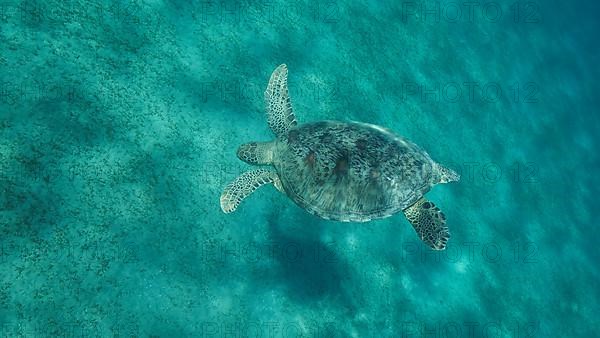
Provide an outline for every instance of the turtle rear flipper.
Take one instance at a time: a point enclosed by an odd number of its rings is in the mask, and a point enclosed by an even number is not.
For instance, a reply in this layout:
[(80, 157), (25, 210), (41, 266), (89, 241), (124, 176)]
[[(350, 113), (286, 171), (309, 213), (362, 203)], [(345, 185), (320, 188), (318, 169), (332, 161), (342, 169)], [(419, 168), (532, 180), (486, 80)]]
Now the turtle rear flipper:
[(269, 183), (273, 183), (281, 192), (281, 184), (279, 178), (275, 172), (263, 169), (258, 169), (246, 172), (245, 172), (228, 185), (225, 188), (220, 198), (220, 206), (224, 213), (229, 213), (235, 211), (244, 198), (248, 196), (258, 188), (263, 185)]
[(412, 205), (404, 210), (405, 215), (421, 239), (434, 250), (444, 250), (450, 237), (448, 229), (445, 225), (446, 221), (445, 216), (432, 202), (428, 201), (423, 197)]
[(277, 138), (281, 138), (287, 135), (290, 129), (297, 125), (297, 121), (293, 112), (287, 86), (287, 76), (288, 72), (286, 64), (282, 64), (275, 69), (272, 74), (267, 88), (264, 94), (268, 123), (268, 124), (272, 131), (276, 134)]

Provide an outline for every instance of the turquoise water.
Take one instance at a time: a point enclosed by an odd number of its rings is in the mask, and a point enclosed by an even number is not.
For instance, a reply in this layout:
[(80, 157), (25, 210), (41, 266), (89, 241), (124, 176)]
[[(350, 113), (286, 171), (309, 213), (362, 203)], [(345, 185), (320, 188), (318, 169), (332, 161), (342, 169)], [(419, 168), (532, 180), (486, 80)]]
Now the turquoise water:
[[(9, 0), (0, 2), (0, 328), (3, 336), (396, 337), (593, 337), (598, 335), (599, 233), (593, 217), (599, 185), (597, 144), (600, 133), (597, 5), (593, 1), (495, 2), (388, 2), (298, 1), (218, 2)], [(446, 252), (433, 252), (422, 244), (402, 214), (363, 224), (334, 223), (311, 216), (271, 186), (258, 189), (235, 213), (224, 215), (218, 206), (222, 187), (250, 167), (236, 158), (235, 151), (242, 142), (272, 140), (264, 115), (263, 93), (272, 70), (281, 63), (288, 64), (290, 97), (299, 123), (327, 119), (363, 121), (388, 127), (425, 148), (434, 159), (462, 173), (461, 182), (435, 187), (427, 196), (445, 212), (452, 235)]]

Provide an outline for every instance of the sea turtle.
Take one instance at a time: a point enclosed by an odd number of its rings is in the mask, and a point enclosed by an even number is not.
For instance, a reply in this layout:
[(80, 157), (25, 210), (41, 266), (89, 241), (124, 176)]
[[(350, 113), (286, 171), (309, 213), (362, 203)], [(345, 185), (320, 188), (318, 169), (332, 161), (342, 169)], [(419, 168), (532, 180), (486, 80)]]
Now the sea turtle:
[(241, 201), (262, 185), (270, 183), (307, 211), (324, 219), (351, 222), (362, 222), (387, 217), (402, 211), (423, 241), (435, 250), (444, 250), (450, 236), (444, 214), (431, 202), (425, 199), (424, 195), (433, 185), (460, 180), (457, 173), (433, 161), (427, 153), (410, 141), (394, 134), (389, 130), (375, 125), (356, 122), (322, 121), (298, 125), (291, 104), (287, 86), (287, 68), (284, 63), (274, 70), (265, 93), (265, 99), (268, 125), (277, 137), (273, 142), (253, 142), (241, 145), (236, 154), (242, 160), (253, 165), (271, 165), (274, 169), (256, 169), (243, 173), (225, 188), (220, 198), (221, 209), (226, 213), (234, 212)]

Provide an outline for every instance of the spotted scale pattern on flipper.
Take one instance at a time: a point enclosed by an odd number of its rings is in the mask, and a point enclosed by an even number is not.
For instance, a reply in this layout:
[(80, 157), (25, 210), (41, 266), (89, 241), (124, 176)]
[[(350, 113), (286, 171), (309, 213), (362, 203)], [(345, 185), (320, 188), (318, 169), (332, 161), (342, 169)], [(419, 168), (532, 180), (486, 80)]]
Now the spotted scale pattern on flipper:
[(405, 210), (404, 211), (405, 215), (419, 236), (427, 245), (436, 250), (444, 250), (450, 237), (450, 234), (446, 225), (446, 218), (443, 212), (431, 202), (426, 200), (425, 198), (421, 198), (414, 204)]
[(257, 169), (243, 173), (232, 182), (226, 186), (220, 198), (220, 205), (223, 212), (228, 213), (235, 211), (241, 202), (254, 191), (261, 186), (268, 183), (275, 183), (280, 186), (278, 175), (275, 172), (264, 169)]
[(270, 80), (264, 95), (268, 125), (278, 138), (285, 137), (290, 129), (297, 125), (297, 122), (292, 108), (287, 85), (287, 76), (288, 72), (286, 64), (281, 64), (272, 74)]

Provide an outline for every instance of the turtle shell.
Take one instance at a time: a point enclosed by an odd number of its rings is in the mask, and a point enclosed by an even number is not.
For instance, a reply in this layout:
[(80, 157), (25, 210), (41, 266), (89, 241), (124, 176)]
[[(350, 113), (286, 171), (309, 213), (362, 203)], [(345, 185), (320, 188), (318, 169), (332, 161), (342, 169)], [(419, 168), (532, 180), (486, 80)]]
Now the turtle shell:
[(410, 206), (426, 193), (436, 183), (433, 178), (435, 164), (427, 153), (411, 142), (383, 128), (373, 125), (353, 122), (322, 121), (300, 125), (290, 130), (286, 137), (279, 140), (276, 145), (273, 164), (278, 172), (282, 185), (289, 197), (306, 210), (323, 218), (342, 221), (365, 221), (389, 216)]

